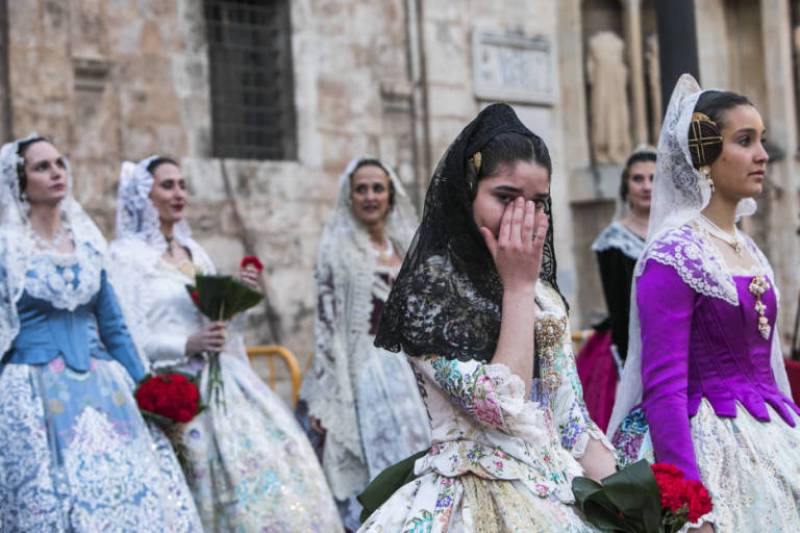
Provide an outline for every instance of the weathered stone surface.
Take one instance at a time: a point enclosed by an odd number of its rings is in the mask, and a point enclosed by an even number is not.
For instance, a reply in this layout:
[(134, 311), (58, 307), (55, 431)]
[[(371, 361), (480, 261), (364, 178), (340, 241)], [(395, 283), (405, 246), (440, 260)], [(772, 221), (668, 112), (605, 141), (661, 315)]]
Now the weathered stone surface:
[[(302, 363), (313, 348), (314, 285), (313, 269), (320, 232), (334, 205), (339, 174), (351, 157), (367, 152), (382, 158), (395, 167), (420, 205), (430, 172), (453, 138), (486, 102), (476, 99), (473, 83), (472, 35), (477, 30), (547, 39), (552, 44), (554, 86), (559, 89), (552, 105), (517, 105), (524, 121), (547, 140), (554, 164), (552, 189), (561, 284), (571, 302), (574, 326), (586, 326), (602, 307), (595, 265), (587, 248), (592, 233), (607, 223), (613, 189), (590, 168), (582, 13), (595, 13), (590, 29), (606, 19), (597, 15), (600, 4), (570, 0), (424, 1), (421, 22), (413, 18), (415, 0), (293, 0), (290, 5), (298, 147), (296, 161), (219, 160), (212, 157), (209, 70), (203, 3), (196, 0), (118, 0), (8, 1), (10, 105), (15, 136), (34, 130), (51, 136), (61, 149), (72, 156), (78, 196), (111, 238), (120, 161), (164, 152), (179, 159), (191, 185), (190, 219), (196, 235), (224, 272), (234, 272), (242, 254), (255, 252), (265, 260), (268, 302), (277, 315), (277, 340), (265, 319), (266, 309), (257, 309), (250, 318), (250, 342), (281, 342), (295, 352)], [(770, 122), (769, 130), (785, 132), (787, 141), (796, 142), (795, 116), (781, 115), (786, 94), (793, 94), (793, 78), (783, 55), (766, 63), (752, 54), (769, 54), (787, 32), (773, 31), (781, 21), (766, 6), (787, 6), (785, 0), (769, 0), (759, 7), (706, 0), (698, 3), (699, 20), (708, 25), (700, 36), (702, 74), (738, 90), (750, 89)], [(792, 251), (786, 258), (796, 258), (793, 214), (797, 212), (794, 162), (789, 159), (774, 169), (779, 187), (766, 203), (773, 212), (762, 222), (770, 244)], [(796, 264), (772, 255), (782, 280), (796, 280)], [(756, 40), (752, 46), (733, 46), (740, 39)], [(622, 22), (617, 9), (606, 20)]]

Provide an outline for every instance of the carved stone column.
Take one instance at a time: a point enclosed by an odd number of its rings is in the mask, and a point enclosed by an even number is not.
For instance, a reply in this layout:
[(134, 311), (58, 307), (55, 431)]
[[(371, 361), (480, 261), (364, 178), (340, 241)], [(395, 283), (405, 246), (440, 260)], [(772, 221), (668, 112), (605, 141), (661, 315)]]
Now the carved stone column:
[(798, 224), (798, 189), (797, 166), (793, 156), (797, 142), (796, 113), (792, 56), (792, 41), (788, 0), (761, 0), (761, 13), (766, 93), (766, 109), (761, 109), (762, 115), (769, 130), (769, 135), (788, 155), (770, 165), (769, 176), (773, 186), (768, 202), (768, 248), (766, 252), (771, 260), (778, 279), (778, 284), (784, 296), (780, 317), (782, 321), (784, 335), (790, 334), (788, 326), (792, 323), (799, 286), (797, 273), (800, 260), (800, 245), (796, 231)]
[(647, 142), (648, 134), (644, 79), (641, 16), (641, 0), (625, 0), (625, 22), (628, 59), (630, 71), (629, 75), (632, 103), (633, 126), (635, 145)]

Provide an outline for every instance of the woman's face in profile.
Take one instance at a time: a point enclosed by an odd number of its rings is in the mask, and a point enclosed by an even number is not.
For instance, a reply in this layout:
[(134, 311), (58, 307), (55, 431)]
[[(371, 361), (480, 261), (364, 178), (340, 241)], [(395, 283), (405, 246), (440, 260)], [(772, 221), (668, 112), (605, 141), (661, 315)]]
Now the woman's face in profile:
[(25, 187), (24, 192), (30, 205), (43, 204), (57, 204), (66, 196), (68, 187), (68, 179), (65, 159), (62, 155), (50, 142), (43, 140), (30, 144), (24, 152)]
[(760, 113), (752, 105), (740, 105), (724, 112), (724, 126), (721, 131), (723, 146), (720, 154), (710, 167), (712, 180), (715, 186), (715, 194), (722, 194), (734, 200), (757, 196), (762, 193), (766, 172), (766, 167), (769, 157), (764, 147), (765, 129)]

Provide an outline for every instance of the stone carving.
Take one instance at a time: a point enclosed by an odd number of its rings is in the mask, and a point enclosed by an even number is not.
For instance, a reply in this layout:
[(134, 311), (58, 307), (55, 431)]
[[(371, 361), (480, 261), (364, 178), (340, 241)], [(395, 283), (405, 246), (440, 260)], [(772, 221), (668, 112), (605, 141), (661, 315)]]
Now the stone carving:
[(592, 132), (591, 137), (594, 160), (597, 164), (623, 164), (631, 149), (629, 106), (626, 89), (627, 71), (624, 61), (624, 41), (614, 33), (609, 31), (602, 31), (595, 34), (589, 39), (587, 69), (588, 81), (591, 87), (591, 120)]
[(656, 34), (650, 34), (646, 39), (645, 61), (652, 116), (651, 125), (651, 140), (652, 144), (657, 144), (661, 128), (663, 104), (661, 90), (659, 49), (658, 38)]
[(553, 50), (549, 38), (545, 36), (526, 36), (514, 33), (496, 33), (485, 31), (474, 31), (473, 36), (473, 84), (476, 97), (481, 100), (550, 105), (554, 102), (556, 89), (553, 71)]

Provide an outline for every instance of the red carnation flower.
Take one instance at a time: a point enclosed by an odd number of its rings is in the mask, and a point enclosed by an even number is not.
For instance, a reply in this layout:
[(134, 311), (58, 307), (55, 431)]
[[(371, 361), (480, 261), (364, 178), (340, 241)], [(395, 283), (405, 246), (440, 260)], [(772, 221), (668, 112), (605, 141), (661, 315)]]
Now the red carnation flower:
[(264, 266), (257, 256), (245, 256), (240, 263), (240, 268), (245, 269), (252, 266), (256, 270), (260, 273), (264, 270)]
[(192, 290), (190, 294), (192, 300), (195, 304), (199, 306), (200, 302), (200, 298), (199, 293), (197, 290)]
[(172, 422), (186, 423), (192, 420), (201, 410), (200, 395), (195, 383), (182, 374), (178, 373), (166, 373), (149, 377), (140, 383), (135, 393), (135, 397), (141, 411), (146, 415), (153, 415), (158, 420), (166, 419)]

